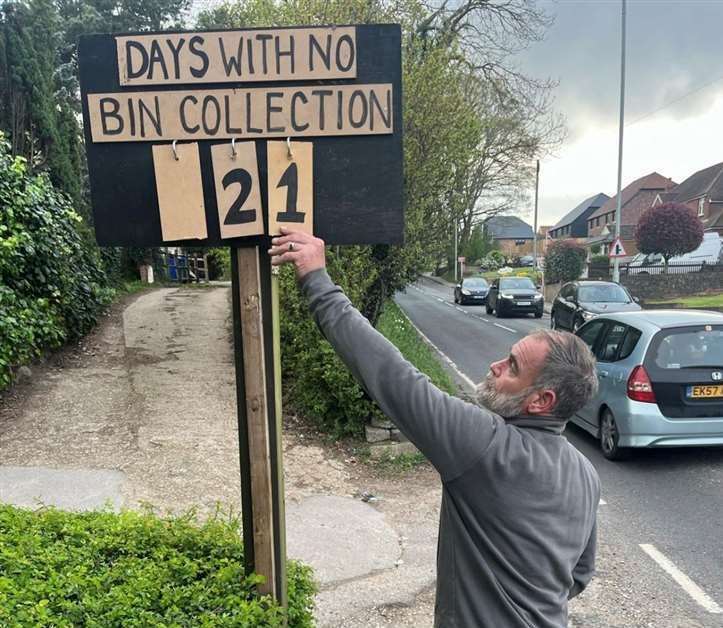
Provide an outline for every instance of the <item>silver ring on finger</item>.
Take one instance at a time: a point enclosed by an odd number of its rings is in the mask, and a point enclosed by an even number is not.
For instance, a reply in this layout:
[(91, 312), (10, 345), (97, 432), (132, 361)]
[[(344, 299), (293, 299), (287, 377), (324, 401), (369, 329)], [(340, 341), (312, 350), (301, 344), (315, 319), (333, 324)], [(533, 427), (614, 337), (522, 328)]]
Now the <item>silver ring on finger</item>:
[(292, 252), (296, 249), (296, 245), (293, 241), (288, 243), (288, 249), (291, 253)]

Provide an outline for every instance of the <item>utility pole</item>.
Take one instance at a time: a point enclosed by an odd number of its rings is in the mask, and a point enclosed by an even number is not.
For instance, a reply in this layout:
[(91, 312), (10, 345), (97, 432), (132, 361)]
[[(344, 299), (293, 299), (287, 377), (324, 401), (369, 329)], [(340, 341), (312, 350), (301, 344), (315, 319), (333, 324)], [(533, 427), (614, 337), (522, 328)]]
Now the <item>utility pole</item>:
[(533, 267), (536, 271), (538, 266), (537, 260), (538, 256), (537, 254), (538, 250), (537, 243), (538, 221), (538, 200), (539, 180), (540, 164), (539, 159), (536, 162), (536, 170), (535, 193), (534, 218), (533, 248), (533, 259), (534, 257)]
[(454, 263), (455, 273), (454, 271), (455, 284), (458, 283), (458, 224), (456, 216), (454, 222)]
[[(626, 33), (626, 0), (622, 0), (622, 17), (621, 40), (621, 72), (620, 97), (619, 138), (617, 185), (617, 201), (615, 219), (615, 238), (619, 239), (621, 231), (621, 189), (622, 167), (623, 143), (624, 115), (625, 73), (625, 55)], [(619, 271), (619, 257), (614, 257), (613, 282), (619, 282), (620, 278)]]

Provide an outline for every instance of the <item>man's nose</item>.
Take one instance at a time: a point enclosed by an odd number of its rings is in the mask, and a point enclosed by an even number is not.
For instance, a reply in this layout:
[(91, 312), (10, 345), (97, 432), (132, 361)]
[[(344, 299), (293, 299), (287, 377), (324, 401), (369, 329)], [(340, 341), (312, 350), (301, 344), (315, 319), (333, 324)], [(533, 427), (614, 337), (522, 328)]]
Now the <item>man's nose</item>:
[(499, 377), (501, 373), (502, 363), (504, 361), (499, 361), (495, 362), (490, 365), (490, 369), (493, 374), (495, 377)]

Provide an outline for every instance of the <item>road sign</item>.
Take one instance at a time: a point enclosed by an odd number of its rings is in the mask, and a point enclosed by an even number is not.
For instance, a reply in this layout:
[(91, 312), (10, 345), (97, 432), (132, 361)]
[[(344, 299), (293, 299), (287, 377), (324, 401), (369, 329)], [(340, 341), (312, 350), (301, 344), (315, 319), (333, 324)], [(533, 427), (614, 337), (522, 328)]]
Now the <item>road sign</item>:
[(620, 240), (620, 238), (616, 238), (610, 246), (609, 253), (609, 258), (627, 257), (627, 254)]
[[(402, 243), (403, 235), (401, 63), (401, 30), (397, 24), (189, 32), (93, 35), (80, 38), (79, 57), (83, 116), (96, 238), (101, 245), (136, 246), (184, 245), (203, 246), (239, 245), (261, 242), (260, 236), (272, 234), (285, 222), (324, 238), (328, 244)], [(285, 150), (282, 141), (297, 147)]]
[(461, 256), (459, 257), (458, 258), (458, 262), (463, 263), (466, 261), (466, 258)]

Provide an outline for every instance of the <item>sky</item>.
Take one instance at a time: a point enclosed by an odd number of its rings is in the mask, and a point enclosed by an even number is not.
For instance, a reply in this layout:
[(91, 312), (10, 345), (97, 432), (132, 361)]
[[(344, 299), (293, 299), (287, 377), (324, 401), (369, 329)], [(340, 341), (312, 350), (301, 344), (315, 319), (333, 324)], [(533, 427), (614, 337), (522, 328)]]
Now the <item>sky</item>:
[[(698, 170), (723, 160), (723, 0), (627, 0), (626, 81), (622, 186), (654, 170), (678, 183)], [(612, 197), (616, 192), (617, 175), (621, 26), (621, 0), (542, 0), (537, 4), (556, 20), (542, 41), (534, 43), (513, 60), (522, 72), (537, 78), (551, 78), (559, 83), (554, 90), (554, 110), (566, 117), (567, 137), (554, 154), (541, 159), (538, 225), (551, 225), (585, 198), (603, 191)], [(532, 199), (529, 206), (519, 208), (526, 219), (532, 221)]]

